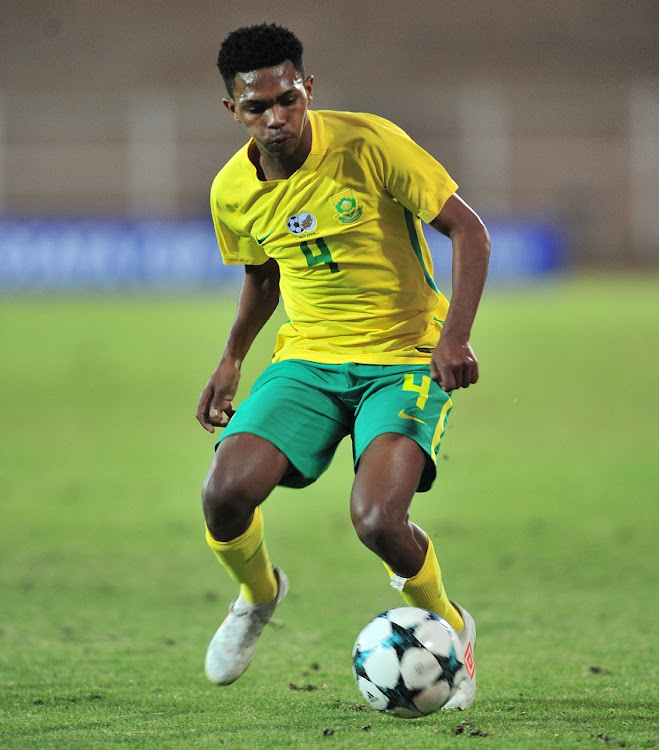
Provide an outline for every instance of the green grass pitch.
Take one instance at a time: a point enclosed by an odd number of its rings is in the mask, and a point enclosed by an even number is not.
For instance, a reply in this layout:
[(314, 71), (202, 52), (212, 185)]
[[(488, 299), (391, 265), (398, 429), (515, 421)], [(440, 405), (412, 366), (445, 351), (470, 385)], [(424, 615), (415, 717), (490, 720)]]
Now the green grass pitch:
[[(487, 290), (472, 341), (481, 362), (481, 383), (458, 395), (442, 450), (439, 479), (431, 492), (415, 497), (412, 516), (432, 534), (450, 595), (468, 607), (477, 620), (479, 688), (476, 704), (466, 713), (442, 712), (413, 722), (389, 718), (364, 706), (351, 676), (350, 655), (355, 635), (373, 615), (400, 602), (379, 562), (360, 546), (349, 523), (348, 497), (352, 476), (349, 445), (344, 443), (333, 465), (315, 486), (303, 491), (277, 491), (263, 506), (270, 553), (289, 575), (292, 590), (277, 614), (286, 626), (266, 629), (250, 671), (232, 687), (214, 688), (203, 678), (203, 653), (236, 590), (205, 545), (198, 490), (210, 460), (212, 440), (193, 419), (197, 397), (222, 348), (236, 303), (233, 289), (199, 297), (6, 298), (0, 302), (0, 560), (0, 746), (4, 748), (379, 748), (651, 748), (658, 744), (657, 645), (657, 357), (657, 278), (607, 277), (569, 279), (531, 287)], [(268, 360), (277, 320), (264, 331), (245, 365), (243, 393)]]

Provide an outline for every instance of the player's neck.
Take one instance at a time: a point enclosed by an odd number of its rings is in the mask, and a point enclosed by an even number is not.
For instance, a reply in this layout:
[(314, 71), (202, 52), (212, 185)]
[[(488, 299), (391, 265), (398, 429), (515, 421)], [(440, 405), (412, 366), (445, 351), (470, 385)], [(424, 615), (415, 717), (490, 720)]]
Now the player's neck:
[(258, 179), (265, 181), (288, 179), (299, 169), (306, 160), (310, 152), (312, 143), (312, 133), (311, 124), (308, 120), (300, 141), (292, 154), (273, 154), (258, 147), (258, 144), (254, 143), (250, 158), (256, 167)]
[(304, 162), (306, 157), (301, 159), (291, 157), (290, 159), (281, 159), (273, 158), (269, 155), (260, 153), (258, 157), (258, 162), (256, 166), (258, 178), (263, 181), (282, 180), (290, 178), (299, 168)]

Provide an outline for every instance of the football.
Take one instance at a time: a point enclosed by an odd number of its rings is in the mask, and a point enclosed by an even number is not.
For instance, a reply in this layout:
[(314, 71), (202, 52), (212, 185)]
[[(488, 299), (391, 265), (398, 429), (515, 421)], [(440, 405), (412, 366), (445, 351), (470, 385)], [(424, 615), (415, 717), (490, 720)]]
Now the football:
[(353, 649), (352, 659), (354, 676), (361, 694), (374, 709), (400, 718), (415, 718), (428, 715), (438, 710), (451, 698), (464, 675), (460, 644), (457, 635), (449, 623), (434, 613), (415, 607), (399, 607), (385, 611), (370, 621), (359, 634)]

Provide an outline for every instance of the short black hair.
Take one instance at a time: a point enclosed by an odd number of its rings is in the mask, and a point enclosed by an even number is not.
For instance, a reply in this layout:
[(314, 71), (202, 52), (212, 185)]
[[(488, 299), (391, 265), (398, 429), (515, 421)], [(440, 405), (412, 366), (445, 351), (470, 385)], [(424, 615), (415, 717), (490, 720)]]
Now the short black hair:
[(222, 43), (219, 52), (217, 63), (229, 95), (233, 97), (236, 74), (279, 65), (287, 60), (291, 61), (296, 69), (304, 75), (302, 56), (303, 56), (303, 45), (294, 33), (282, 26), (266, 23), (247, 27), (241, 27), (229, 33)]

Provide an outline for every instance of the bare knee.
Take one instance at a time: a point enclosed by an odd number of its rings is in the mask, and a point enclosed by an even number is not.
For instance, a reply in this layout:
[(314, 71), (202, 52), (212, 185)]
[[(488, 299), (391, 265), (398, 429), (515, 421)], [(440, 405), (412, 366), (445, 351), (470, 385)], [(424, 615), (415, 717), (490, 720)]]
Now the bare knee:
[(400, 575), (411, 576), (421, 568), (427, 541), (424, 532), (410, 522), (409, 509), (426, 461), (425, 454), (415, 442), (406, 436), (393, 433), (384, 433), (373, 440), (361, 456), (351, 496), (351, 518), (357, 534), (362, 543), (377, 555)]
[(203, 511), (206, 524), (212, 535), (218, 541), (225, 541), (237, 537), (247, 529), (254, 510), (264, 498), (255, 498), (244, 481), (237, 481), (228, 474), (223, 472), (220, 467), (214, 467), (208, 474), (203, 484), (201, 494)]
[(381, 504), (356, 501), (353, 499), (351, 510), (351, 517), (353, 525), (358, 537), (363, 544), (381, 557), (391, 546), (395, 545), (396, 538), (400, 535), (402, 528), (401, 520), (394, 519), (388, 511), (385, 505)]
[(226, 437), (219, 445), (202, 489), (202, 505), (206, 523), (213, 537), (219, 541), (227, 541), (241, 535), (248, 527), (255, 508), (263, 502), (280, 481), (288, 466), (288, 458), (267, 440), (246, 432)]
[(409, 520), (409, 507), (403, 504), (361, 501), (353, 496), (351, 506), (352, 523), (361, 542), (387, 564), (396, 573), (405, 577), (411, 577), (419, 571), (423, 563), (427, 546), (427, 537), (424, 531)]

